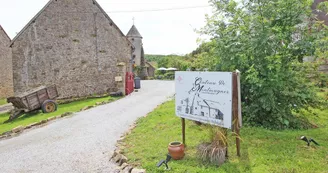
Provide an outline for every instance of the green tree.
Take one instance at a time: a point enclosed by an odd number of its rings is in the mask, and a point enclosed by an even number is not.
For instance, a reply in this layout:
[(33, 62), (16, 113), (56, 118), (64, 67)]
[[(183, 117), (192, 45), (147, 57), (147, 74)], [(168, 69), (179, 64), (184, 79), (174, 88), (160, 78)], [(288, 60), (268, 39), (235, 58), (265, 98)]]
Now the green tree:
[(169, 58), (167, 57), (163, 57), (161, 58), (157, 61), (158, 63), (158, 67), (167, 67), (169, 60)]
[(314, 42), (315, 40), (314, 33), (309, 31), (308, 22), (311, 17), (311, 0), (247, 0), (243, 1), (231, 0), (210, 0), (216, 10), (213, 16), (207, 18), (208, 23), (203, 32), (212, 36), (215, 41), (215, 49), (213, 52), (217, 59), (216, 70), (223, 71), (233, 71), (238, 68), (242, 73), (241, 81), (244, 118), (246, 124), (278, 129), (287, 128), (296, 128), (303, 127), (293, 113), (301, 109), (317, 103), (313, 86), (308, 77), (309, 68), (301, 60), (304, 55), (313, 56), (316, 49)]
[(198, 69), (202, 70), (207, 69), (208, 71), (212, 71), (215, 70), (216, 66), (216, 64), (219, 64), (218, 59), (215, 54), (215, 47), (216, 43), (215, 40), (211, 40), (210, 42), (206, 42), (201, 44), (197, 49), (187, 56), (190, 56), (191, 62), (192, 62), (191, 65), (193, 69)]
[(167, 56), (163, 57), (158, 60), (158, 66), (160, 67), (171, 68), (169, 67), (176, 68), (179, 70), (184, 71), (188, 68), (190, 67), (190, 59), (188, 57), (184, 56), (172, 55)]
[(146, 53), (145, 58), (148, 62), (157, 62), (161, 59), (167, 56), (165, 55), (147, 55)]

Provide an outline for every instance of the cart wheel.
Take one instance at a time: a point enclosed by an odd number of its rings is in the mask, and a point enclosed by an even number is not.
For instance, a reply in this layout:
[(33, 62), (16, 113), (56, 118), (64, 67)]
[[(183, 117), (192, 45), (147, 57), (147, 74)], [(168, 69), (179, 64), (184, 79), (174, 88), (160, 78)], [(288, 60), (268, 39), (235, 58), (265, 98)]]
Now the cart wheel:
[(54, 112), (57, 110), (57, 105), (55, 101), (51, 100), (45, 100), (47, 101), (43, 101), (45, 102), (43, 103), (41, 108), (42, 108), (43, 113), (47, 113)]

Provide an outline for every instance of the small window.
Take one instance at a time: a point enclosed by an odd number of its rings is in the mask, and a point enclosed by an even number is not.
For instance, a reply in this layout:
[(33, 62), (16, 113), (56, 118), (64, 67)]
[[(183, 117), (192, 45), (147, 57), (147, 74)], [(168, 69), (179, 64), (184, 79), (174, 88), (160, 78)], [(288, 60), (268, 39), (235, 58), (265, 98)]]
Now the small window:
[(134, 38), (132, 38), (132, 41), (134, 41)]

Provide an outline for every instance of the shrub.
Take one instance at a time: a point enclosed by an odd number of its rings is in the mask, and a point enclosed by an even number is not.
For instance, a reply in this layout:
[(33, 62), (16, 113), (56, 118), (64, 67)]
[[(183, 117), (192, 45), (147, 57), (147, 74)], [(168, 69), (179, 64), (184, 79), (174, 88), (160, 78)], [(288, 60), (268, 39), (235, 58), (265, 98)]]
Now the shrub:
[(214, 164), (219, 166), (223, 164), (226, 159), (227, 147), (228, 146), (227, 129), (215, 126), (207, 125), (207, 129), (209, 130), (210, 134), (210, 142), (201, 144), (198, 147), (198, 154), (201, 160), (205, 162), (209, 161)]
[(299, 61), (306, 55), (314, 56), (314, 32), (308, 32), (308, 24), (304, 22), (311, 18), (311, 11), (310, 6), (313, 2), (305, 0), (280, 0), (268, 1), (264, 0), (239, 2), (232, 0), (228, 1), (224, 0), (212, 0), (213, 5), (217, 10), (212, 17), (208, 18), (208, 23), (203, 32), (212, 36), (215, 51), (213, 51), (217, 58), (217, 64), (213, 64), (216, 70), (221, 71), (232, 71), (239, 69), (242, 73), (241, 81), (244, 118), (245, 123), (251, 125), (275, 129), (292, 128), (299, 128), (303, 127), (295, 117), (293, 113), (309, 106), (315, 106), (317, 102), (313, 84), (308, 77), (308, 72), (314, 70)]

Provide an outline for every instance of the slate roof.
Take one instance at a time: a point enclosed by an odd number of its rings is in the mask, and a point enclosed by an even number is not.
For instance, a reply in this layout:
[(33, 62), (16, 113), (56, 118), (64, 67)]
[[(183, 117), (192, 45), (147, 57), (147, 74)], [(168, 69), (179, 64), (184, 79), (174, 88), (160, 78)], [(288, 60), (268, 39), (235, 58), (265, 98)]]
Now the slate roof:
[(135, 26), (136, 25), (133, 25), (127, 34), (127, 37), (138, 37), (142, 38), (141, 34), (139, 32)]
[(145, 63), (151, 68), (155, 69), (155, 68), (152, 64), (147, 61)]

